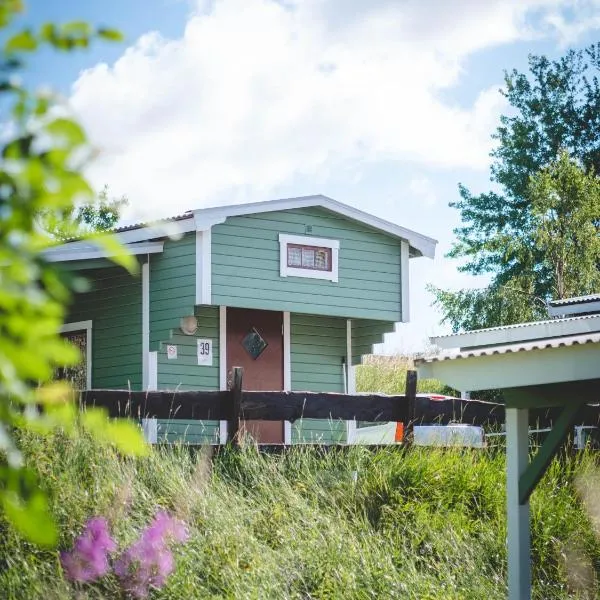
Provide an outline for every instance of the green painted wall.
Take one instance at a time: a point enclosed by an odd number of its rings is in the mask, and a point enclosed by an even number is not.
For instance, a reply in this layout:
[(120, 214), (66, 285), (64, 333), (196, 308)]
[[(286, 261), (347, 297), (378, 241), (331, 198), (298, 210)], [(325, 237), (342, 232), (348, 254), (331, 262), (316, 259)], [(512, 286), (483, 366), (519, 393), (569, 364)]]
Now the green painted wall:
[(394, 332), (395, 326), (395, 322), (386, 322), (370, 320), (353, 320), (352, 325), (352, 364), (357, 365), (361, 364), (362, 356), (373, 353), (373, 345), (383, 342), (385, 333)]
[[(291, 351), (291, 385), (293, 390), (304, 391), (343, 392), (344, 386), (342, 359), (346, 359), (346, 319), (340, 318), (291, 313), (290, 317)], [(315, 441), (326, 443), (342, 443), (346, 441), (346, 423), (342, 421), (330, 421), (311, 419), (297, 420), (292, 425), (292, 443)]]
[(150, 350), (157, 350), (159, 343), (169, 339), (171, 330), (179, 327), (179, 321), (181, 317), (192, 314), (194, 310), (196, 282), (195, 276), (196, 246), (196, 238), (195, 233), (188, 233), (178, 240), (168, 239), (164, 241), (164, 249), (162, 253), (150, 255)]
[(105, 269), (97, 269), (81, 273), (89, 279), (91, 287), (90, 291), (76, 295), (70, 309), (66, 322), (92, 320), (92, 384), (94, 388), (135, 389), (142, 389), (142, 291), (141, 276), (133, 276), (117, 266)]
[[(212, 291), (214, 304), (261, 309), (287, 310), (291, 312), (394, 321), (401, 320), (400, 244), (397, 240), (383, 233), (320, 208), (308, 208), (227, 218), (225, 223), (214, 226), (212, 232)], [(340, 240), (339, 283), (298, 277), (280, 277), (279, 249), (278, 233), (313, 236)], [(306, 234), (309, 226), (313, 230)]]
[[(177, 330), (173, 330), (172, 337), (160, 344), (158, 355), (158, 388), (162, 390), (219, 390), (219, 307), (197, 307), (196, 314), (199, 327), (195, 335), (188, 337)], [(219, 421), (159, 420), (159, 430), (158, 435), (160, 441), (183, 441), (189, 443), (211, 443), (218, 439)], [(211, 339), (213, 343), (213, 366), (199, 366), (197, 360), (197, 342), (199, 338)], [(177, 345), (177, 359), (167, 359), (167, 343)]]

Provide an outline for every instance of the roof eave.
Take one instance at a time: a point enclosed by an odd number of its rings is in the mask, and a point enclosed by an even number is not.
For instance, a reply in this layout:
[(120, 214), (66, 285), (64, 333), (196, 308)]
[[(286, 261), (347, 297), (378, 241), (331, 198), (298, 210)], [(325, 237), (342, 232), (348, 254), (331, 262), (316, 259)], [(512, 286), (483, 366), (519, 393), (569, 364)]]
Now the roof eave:
[(437, 240), (411, 230), (392, 223), (323, 195), (308, 196), (252, 203), (208, 208), (191, 211), (197, 224), (201, 226), (223, 221), (228, 217), (292, 209), (296, 208), (321, 207), (367, 225), (388, 234), (408, 242), (412, 251), (412, 256), (423, 256), (434, 259)]

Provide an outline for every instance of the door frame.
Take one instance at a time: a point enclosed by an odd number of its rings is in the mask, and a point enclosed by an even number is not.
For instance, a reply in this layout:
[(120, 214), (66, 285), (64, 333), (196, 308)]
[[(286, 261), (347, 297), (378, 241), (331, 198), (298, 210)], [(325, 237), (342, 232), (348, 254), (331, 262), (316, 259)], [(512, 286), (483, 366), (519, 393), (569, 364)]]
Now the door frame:
[[(219, 386), (221, 391), (227, 391), (227, 306), (221, 304), (219, 307)], [(291, 320), (289, 311), (282, 311), (283, 319), (283, 391), (291, 391)], [(228, 435), (227, 421), (221, 419), (219, 431), (219, 440), (222, 445), (227, 441)], [(291, 445), (291, 421), (284, 421), (284, 445)]]
[(85, 320), (87, 321), (72, 322), (63, 324), (60, 328), (60, 333), (67, 333), (81, 331), (86, 331), (86, 383), (87, 389), (92, 389), (92, 320)]

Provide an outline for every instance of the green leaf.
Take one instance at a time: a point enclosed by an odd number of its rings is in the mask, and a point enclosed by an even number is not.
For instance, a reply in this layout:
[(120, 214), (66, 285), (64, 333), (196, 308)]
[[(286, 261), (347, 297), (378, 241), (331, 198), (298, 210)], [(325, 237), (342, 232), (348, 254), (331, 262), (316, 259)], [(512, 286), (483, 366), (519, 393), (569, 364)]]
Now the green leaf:
[(85, 37), (89, 37), (92, 33), (92, 28), (87, 22), (83, 21), (74, 21), (64, 24), (61, 28), (63, 33), (67, 35), (73, 35)]
[(5, 50), (7, 53), (18, 52), (30, 52), (36, 50), (38, 46), (38, 42), (35, 36), (28, 30), (24, 30), (10, 38), (5, 45)]
[(125, 454), (141, 456), (147, 455), (149, 451), (149, 447), (145, 441), (139, 427), (128, 421), (119, 419), (115, 420), (108, 418), (106, 409), (92, 408), (88, 407), (81, 415), (81, 420), (84, 428), (97, 439), (113, 445), (121, 452)]
[(51, 547), (56, 544), (58, 537), (57, 529), (49, 509), (46, 496), (39, 486), (36, 474), (31, 469), (4, 467), (0, 471), (0, 482), (3, 486), (0, 490), (0, 501), (6, 516), (19, 531), (30, 541), (42, 546)]
[(70, 145), (74, 146), (83, 145), (86, 141), (86, 136), (82, 127), (73, 120), (65, 118), (56, 118), (45, 126), (46, 131), (52, 135), (65, 139)]
[(124, 37), (122, 33), (115, 29), (101, 27), (97, 29), (97, 36), (108, 41), (112, 41), (119, 42), (124, 41)]
[(51, 23), (45, 23), (40, 30), (40, 37), (43, 41), (51, 43), (56, 37), (57, 32), (55, 24)]

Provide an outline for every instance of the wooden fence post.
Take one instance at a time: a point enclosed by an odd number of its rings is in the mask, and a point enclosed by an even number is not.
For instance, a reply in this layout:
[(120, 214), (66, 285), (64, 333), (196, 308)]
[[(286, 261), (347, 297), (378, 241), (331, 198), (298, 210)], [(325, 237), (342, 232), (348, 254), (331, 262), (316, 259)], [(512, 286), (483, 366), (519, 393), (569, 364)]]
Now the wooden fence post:
[(408, 406), (407, 415), (408, 413), (408, 423), (406, 423), (404, 430), (404, 436), (405, 442), (411, 443), (412, 439), (412, 435), (413, 425), (416, 418), (416, 404), (417, 382), (417, 370), (408, 370), (406, 375), (405, 394), (405, 401)]
[(231, 389), (232, 415), (232, 419), (228, 427), (230, 440), (234, 446), (239, 446), (239, 430), (241, 411), (243, 376), (243, 367), (233, 367), (233, 384)]

